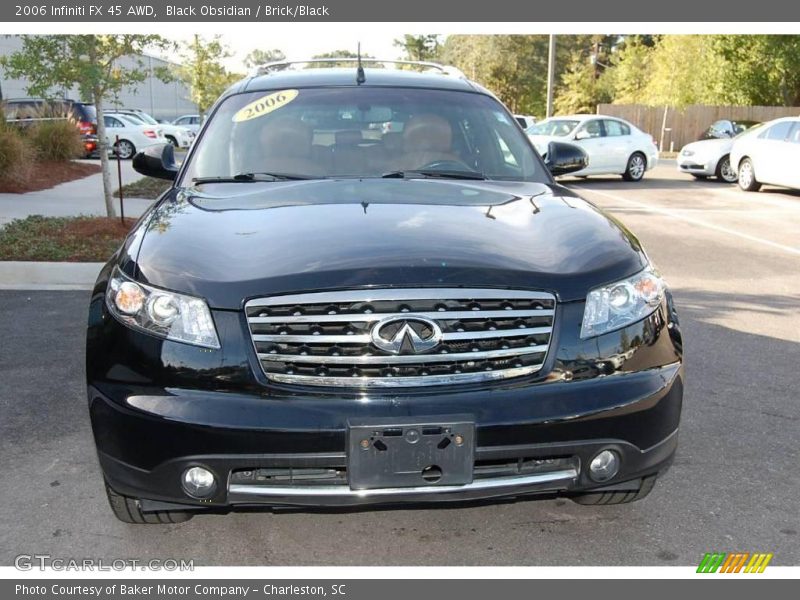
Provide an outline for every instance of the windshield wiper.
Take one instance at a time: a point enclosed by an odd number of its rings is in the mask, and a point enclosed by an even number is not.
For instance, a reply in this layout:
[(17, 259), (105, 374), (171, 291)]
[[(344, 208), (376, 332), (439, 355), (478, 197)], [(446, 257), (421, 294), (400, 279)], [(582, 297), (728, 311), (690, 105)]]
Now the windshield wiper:
[(474, 180), (485, 180), (488, 178), (483, 174), (476, 171), (442, 170), (423, 170), (403, 170), (392, 171), (385, 173), (380, 177), (385, 178), (440, 178), (451, 179)]
[(197, 177), (192, 180), (195, 184), (214, 183), (237, 183), (281, 181), (314, 179), (306, 175), (284, 173), (258, 172), (256, 173), (253, 172), (249, 173), (241, 173), (231, 176), (203, 177)]

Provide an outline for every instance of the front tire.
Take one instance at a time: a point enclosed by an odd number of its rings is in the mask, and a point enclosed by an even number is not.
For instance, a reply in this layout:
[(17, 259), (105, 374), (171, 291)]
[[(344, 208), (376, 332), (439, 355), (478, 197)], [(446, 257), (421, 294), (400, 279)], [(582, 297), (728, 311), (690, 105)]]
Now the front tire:
[(761, 184), (757, 181), (753, 164), (749, 158), (745, 158), (740, 163), (738, 171), (738, 183), (740, 188), (745, 191), (754, 192), (760, 190)]
[(637, 152), (632, 154), (628, 161), (625, 171), (622, 176), (624, 180), (634, 182), (640, 181), (643, 177), (647, 167), (647, 162), (645, 157), (641, 152)]
[(120, 521), (130, 524), (172, 524), (185, 522), (191, 519), (194, 515), (190, 512), (176, 511), (166, 511), (142, 512), (139, 500), (119, 494), (107, 484), (105, 486), (107, 498), (111, 509), (114, 514)]
[(574, 502), (583, 505), (610, 505), (630, 503), (643, 499), (651, 492), (655, 484), (657, 476), (652, 475), (642, 479), (641, 485), (638, 490), (624, 491), (592, 492), (574, 495), (569, 498)]
[(737, 173), (733, 168), (731, 164), (729, 155), (725, 155), (720, 160), (717, 166), (715, 174), (718, 180), (731, 184), (737, 182), (738, 177)]
[(135, 146), (128, 140), (123, 139), (115, 144), (115, 150), (118, 155), (121, 159), (126, 160), (131, 159), (134, 155), (136, 151)]

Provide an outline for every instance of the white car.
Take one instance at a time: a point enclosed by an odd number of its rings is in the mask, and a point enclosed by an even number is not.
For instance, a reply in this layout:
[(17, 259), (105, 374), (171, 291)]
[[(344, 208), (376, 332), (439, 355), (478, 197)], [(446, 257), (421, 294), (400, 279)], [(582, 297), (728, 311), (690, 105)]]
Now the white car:
[(107, 140), (109, 145), (121, 159), (131, 159), (135, 153), (150, 145), (162, 143), (168, 143), (160, 126), (156, 127), (143, 123), (136, 118), (120, 114), (109, 114), (104, 116), (104, 122), (106, 129)]
[(524, 130), (526, 130), (531, 127), (536, 123), (536, 117), (529, 115), (514, 115), (515, 120), (517, 121)]
[(618, 174), (628, 181), (640, 181), (646, 171), (656, 166), (659, 154), (653, 138), (630, 123), (619, 118), (600, 115), (573, 115), (554, 117), (544, 120), (527, 129), (527, 134), (542, 157), (546, 157), (548, 145), (551, 141), (568, 142), (576, 144), (586, 152), (589, 158), (589, 167), (573, 174), (580, 177), (605, 174)]
[(120, 114), (137, 119), (143, 123), (157, 128), (162, 130), (165, 138), (176, 148), (189, 148), (193, 141), (196, 135), (194, 131), (182, 126), (175, 125), (171, 123), (159, 123), (154, 117), (143, 111), (136, 109), (116, 109), (112, 111), (106, 111), (106, 114)]
[(758, 191), (763, 183), (796, 189), (800, 189), (800, 118), (792, 117), (777, 119), (766, 123), (756, 131), (736, 139), (730, 152), (730, 162), (736, 167), (739, 186), (745, 191)]
[[(712, 176), (727, 183), (735, 183), (737, 179), (737, 171), (730, 163), (730, 152), (736, 138), (732, 137), (708, 138), (687, 144), (681, 150), (677, 159), (677, 168), (680, 172), (689, 174), (699, 179), (704, 179)], [(737, 137), (742, 136), (757, 129), (761, 124), (747, 121), (733, 124), (738, 127), (738, 131), (734, 130)]]
[(196, 114), (191, 115), (184, 115), (179, 117), (172, 122), (173, 125), (182, 126), (197, 134), (198, 131), (202, 122), (202, 118)]

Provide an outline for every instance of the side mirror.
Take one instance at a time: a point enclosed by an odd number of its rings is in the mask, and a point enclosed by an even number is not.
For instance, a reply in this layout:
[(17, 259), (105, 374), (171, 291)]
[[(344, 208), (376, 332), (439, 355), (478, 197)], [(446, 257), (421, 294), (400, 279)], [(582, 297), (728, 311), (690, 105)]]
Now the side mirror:
[(548, 169), (553, 176), (557, 176), (575, 172), (588, 168), (589, 160), (587, 153), (581, 148), (573, 144), (558, 142), (550, 142), (548, 146), (547, 157), (545, 163)]
[(133, 166), (134, 170), (143, 175), (161, 179), (171, 180), (175, 179), (179, 169), (175, 161), (174, 148), (170, 143), (152, 145), (137, 153), (133, 159)]
[(575, 140), (582, 140), (591, 138), (589, 133), (586, 129), (582, 129), (575, 134)]

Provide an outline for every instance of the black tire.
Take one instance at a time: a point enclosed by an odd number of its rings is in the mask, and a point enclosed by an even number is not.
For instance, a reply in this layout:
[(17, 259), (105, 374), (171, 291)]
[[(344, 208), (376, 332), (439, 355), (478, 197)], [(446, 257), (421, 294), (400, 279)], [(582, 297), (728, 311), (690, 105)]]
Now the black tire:
[(744, 158), (739, 164), (737, 180), (740, 188), (745, 191), (749, 191), (753, 192), (757, 191), (761, 188), (761, 184), (757, 181), (753, 163), (749, 158)]
[(132, 524), (172, 524), (185, 522), (189, 520), (194, 516), (191, 512), (177, 511), (142, 512), (139, 500), (118, 494), (107, 483), (105, 487), (108, 500), (111, 509), (115, 516), (122, 522)]
[(626, 181), (636, 182), (642, 179), (647, 168), (647, 161), (645, 156), (640, 152), (634, 152), (629, 158), (625, 171), (622, 175), (623, 179)]
[(174, 136), (168, 135), (164, 136), (167, 140), (173, 147), (178, 148), (179, 146), (177, 140)]
[(127, 140), (123, 139), (114, 145), (115, 151), (122, 160), (132, 159), (136, 152), (134, 144)]
[(736, 183), (738, 179), (738, 175), (730, 163), (730, 156), (725, 154), (719, 161), (715, 173), (716, 178), (722, 182), (731, 184)]
[(573, 502), (583, 505), (608, 505), (623, 504), (637, 501), (646, 497), (652, 490), (655, 484), (657, 476), (653, 475), (648, 477), (643, 478), (639, 489), (630, 491), (615, 491), (578, 494), (570, 497)]

